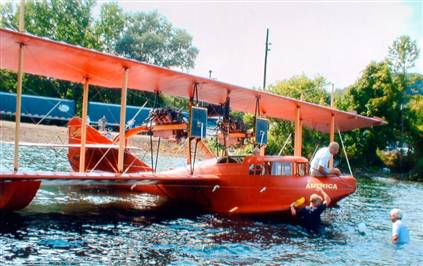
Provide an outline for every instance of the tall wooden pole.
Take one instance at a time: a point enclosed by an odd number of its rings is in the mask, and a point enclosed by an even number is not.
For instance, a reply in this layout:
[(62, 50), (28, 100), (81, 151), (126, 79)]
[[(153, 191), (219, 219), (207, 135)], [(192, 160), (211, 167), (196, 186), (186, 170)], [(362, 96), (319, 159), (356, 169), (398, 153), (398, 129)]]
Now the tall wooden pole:
[(268, 38), (269, 40), (269, 30), (267, 27), (266, 36), (265, 50), (265, 54), (264, 71), (263, 86), (263, 90), (266, 90), (266, 83), (267, 67), (267, 63), (268, 51), (270, 51), (269, 46), (270, 44)]
[(191, 173), (192, 171), (192, 157), (191, 159), (192, 153), (192, 149), (191, 140), (192, 140), (191, 136), (192, 132), (191, 133), (192, 125), (192, 115), (193, 97), (195, 96), (190, 96), (190, 97), (188, 105), (189, 116), (188, 123), (188, 132), (187, 147), (186, 154), (187, 164), (189, 164)]
[[(300, 143), (301, 147), (300, 149), (300, 153), (303, 153), (301, 152), (302, 150), (302, 143), (303, 137), (302, 139), (303, 127), (303, 122), (300, 114), (300, 135), (299, 133), (300, 137)], [(303, 101), (304, 101), (304, 95), (305, 94), (301, 93), (300, 100)]]
[(82, 115), (81, 134), (81, 138), (80, 157), (79, 172), (85, 172), (85, 164), (86, 144), (87, 119), (88, 99), (88, 95), (89, 89), (88, 78), (86, 78), (83, 87), (83, 94), (82, 111)]
[[(24, 44), (19, 42), (19, 55), (18, 62), (17, 85), (16, 100), (15, 123), (15, 134), (14, 157), (14, 171), (18, 171), (19, 165), (19, 148), (20, 132), (21, 110), (22, 86), (23, 77), (24, 57)], [(24, 9), (25, 1), (21, 0), (20, 4), (19, 19), (19, 31), (22, 32), (24, 31)]]
[(126, 67), (124, 70), (124, 76), (122, 88), (121, 93), (121, 106), (120, 119), (119, 140), (118, 162), (118, 171), (122, 173), (124, 170), (124, 162), (125, 140), (125, 135), (126, 113), (126, 105), (127, 97), (128, 75), (128, 70)]
[(294, 144), (294, 156), (301, 156), (302, 144), (302, 128), (301, 115), (301, 111), (300, 106), (297, 106), (296, 109), (295, 129)]
[[(335, 134), (335, 117), (334, 113), (331, 113), (330, 119), (329, 130), (329, 143), (334, 142)], [(331, 108), (334, 108), (334, 84), (332, 84), (331, 95), (331, 101), (330, 99)], [(333, 166), (333, 159), (331, 159), (329, 163), (329, 167), (332, 168)]]

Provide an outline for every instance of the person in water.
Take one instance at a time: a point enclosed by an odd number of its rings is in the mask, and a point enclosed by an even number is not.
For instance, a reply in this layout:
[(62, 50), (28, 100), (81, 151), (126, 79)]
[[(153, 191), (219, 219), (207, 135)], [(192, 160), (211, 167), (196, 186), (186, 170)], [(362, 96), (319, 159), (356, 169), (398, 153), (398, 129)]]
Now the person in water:
[(390, 211), (390, 218), (393, 224), (392, 225), (392, 243), (395, 244), (404, 244), (408, 242), (409, 240), (409, 234), (407, 226), (402, 222), (402, 219), (403, 215), (401, 210), (396, 208), (395, 208)]
[(333, 155), (334, 157), (339, 151), (339, 144), (336, 142), (331, 142), (328, 147), (323, 147), (319, 149), (312, 160), (310, 164), (310, 170), (311, 176), (316, 177), (325, 176), (333, 174), (339, 176), (341, 173), (339, 169), (337, 168), (330, 168), (328, 167), (329, 163), (329, 161), (333, 159)]
[(308, 232), (315, 233), (320, 233), (322, 228), (321, 227), (321, 217), (320, 219), (321, 214), (327, 207), (331, 203), (331, 199), (328, 194), (324, 192), (320, 187), (316, 190), (323, 195), (323, 200), (320, 195), (316, 194), (312, 194), (310, 197), (310, 205), (301, 208), (297, 211), (295, 208), (295, 201), (290, 206), (292, 216), (297, 217), (302, 225)]

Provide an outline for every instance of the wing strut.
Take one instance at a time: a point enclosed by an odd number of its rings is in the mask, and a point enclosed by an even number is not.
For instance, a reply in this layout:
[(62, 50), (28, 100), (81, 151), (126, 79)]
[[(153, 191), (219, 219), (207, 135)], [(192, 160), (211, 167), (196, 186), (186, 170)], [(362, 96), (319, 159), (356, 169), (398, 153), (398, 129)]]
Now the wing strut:
[(85, 167), (86, 144), (87, 130), (87, 119), (88, 95), (89, 89), (88, 78), (86, 77), (84, 82), (83, 89), (83, 95), (82, 114), (81, 135), (80, 159), (79, 164), (79, 171), (80, 173), (85, 172), (86, 168)]
[[(189, 116), (188, 139), (188, 148), (187, 161), (190, 167), (191, 176), (194, 172), (195, 164), (198, 146), (198, 142), (204, 137), (206, 136), (206, 131), (205, 133), (207, 122), (207, 109), (198, 107), (199, 100), (198, 93), (199, 85), (196, 81), (193, 85), (192, 94), (189, 100)], [(192, 155), (192, 141), (195, 140), (194, 153)], [(201, 120), (206, 118), (206, 121)]]
[[(16, 104), (15, 121), (15, 135), (14, 158), (14, 171), (18, 171), (19, 165), (19, 146), (20, 132), (21, 110), (22, 88), (23, 77), (24, 73), (24, 43), (20, 42), (19, 45), (18, 71), (17, 82)], [(24, 0), (21, 0), (19, 14), (19, 32), (24, 32), (24, 7), (25, 3)]]
[(124, 74), (122, 87), (121, 92), (121, 107), (120, 118), (119, 139), (118, 164), (118, 170), (121, 174), (124, 170), (124, 154), (126, 138), (125, 139), (126, 111), (127, 92), (128, 82), (128, 68), (124, 66)]

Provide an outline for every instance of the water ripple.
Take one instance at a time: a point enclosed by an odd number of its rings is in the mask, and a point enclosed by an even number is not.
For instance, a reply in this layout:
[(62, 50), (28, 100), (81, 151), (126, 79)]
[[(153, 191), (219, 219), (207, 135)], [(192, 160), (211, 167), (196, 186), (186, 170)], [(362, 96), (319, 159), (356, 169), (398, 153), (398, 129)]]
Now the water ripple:
[[(375, 177), (368, 179), (359, 179), (357, 192), (340, 203), (340, 208), (326, 210), (322, 218), (327, 230), (322, 236), (309, 236), (300, 227), (288, 223), (279, 217), (247, 217), (227, 216), (183, 210), (165, 204), (157, 197), (143, 194), (125, 193), (116, 194), (112, 191), (50, 185), (43, 185), (31, 205), (22, 211), (11, 213), (0, 213), (0, 260), (3, 265), (39, 264), (118, 265), (137, 265), (141, 264), (164, 265), (288, 265), (423, 265), (423, 192), (423, 184)], [(47, 148), (44, 153), (26, 147), (21, 160), (25, 170), (69, 170), (65, 150), (53, 152)], [(411, 243), (402, 247), (393, 246), (390, 242), (391, 223), (387, 216), (392, 207), (399, 207), (405, 211), (404, 222), (410, 227)], [(10, 169), (12, 155), (10, 146), (1, 146), (0, 170)], [(171, 168), (181, 163), (179, 159), (166, 158)], [(367, 230), (363, 233), (358, 228), (359, 223), (365, 223)]]

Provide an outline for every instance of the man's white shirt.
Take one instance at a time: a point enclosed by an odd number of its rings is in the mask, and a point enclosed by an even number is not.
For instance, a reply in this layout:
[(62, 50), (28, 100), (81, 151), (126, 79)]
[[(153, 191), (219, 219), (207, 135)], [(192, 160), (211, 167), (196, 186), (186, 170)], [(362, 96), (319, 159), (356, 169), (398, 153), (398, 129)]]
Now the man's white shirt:
[(319, 149), (312, 160), (310, 164), (310, 174), (313, 170), (313, 169), (317, 171), (319, 168), (319, 166), (322, 166), (326, 171), (330, 170), (328, 168), (329, 161), (332, 159), (332, 155), (329, 151), (329, 148), (327, 147), (323, 147)]

